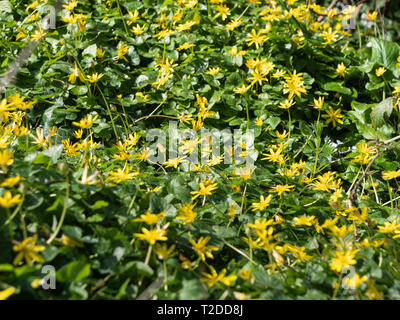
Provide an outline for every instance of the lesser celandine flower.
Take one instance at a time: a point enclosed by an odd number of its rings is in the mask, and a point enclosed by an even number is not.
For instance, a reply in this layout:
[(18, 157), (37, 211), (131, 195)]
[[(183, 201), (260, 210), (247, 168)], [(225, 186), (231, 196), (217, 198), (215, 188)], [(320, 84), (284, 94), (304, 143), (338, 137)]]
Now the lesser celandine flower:
[(256, 203), (253, 203), (252, 206), (253, 207), (252, 211), (260, 210), (260, 211), (269, 206), (272, 199), (272, 195), (268, 195), (265, 199), (263, 195), (260, 195), (260, 202)]
[(341, 110), (340, 108), (334, 111), (332, 107), (330, 105), (325, 115), (322, 115), (323, 118), (326, 118), (326, 122), (327, 124), (332, 123), (333, 127), (336, 127), (336, 122), (340, 124), (343, 124), (343, 121), (340, 119), (344, 117), (345, 116), (341, 114)]
[(212, 251), (216, 251), (220, 248), (214, 245), (207, 245), (207, 244), (211, 238), (210, 236), (205, 236), (207, 237), (200, 237), (197, 242), (191, 238), (190, 237), (189, 241), (192, 245), (194, 250), (200, 257), (202, 261), (205, 261), (207, 257), (211, 259), (215, 258), (214, 257), (211, 252)]
[(381, 68), (377, 68), (375, 71), (377, 77), (381, 77), (387, 70), (383, 67), (379, 67)]
[(145, 214), (140, 215), (140, 218), (136, 218), (131, 221), (138, 222), (144, 222), (149, 225), (155, 224), (162, 220), (164, 217), (165, 211), (163, 211), (158, 214), (152, 214), (148, 209)]
[(374, 21), (376, 20), (378, 13), (378, 11), (374, 11), (371, 13), (368, 11), (366, 14), (366, 16), (367, 20)]
[(291, 191), (289, 190), (295, 187), (294, 185), (278, 185), (276, 186), (271, 188), (270, 192), (277, 192), (279, 196), (283, 194), (284, 192), (289, 191)]
[(190, 193), (194, 195), (192, 198), (192, 200), (193, 200), (200, 196), (204, 196), (211, 195), (214, 190), (218, 189), (217, 184), (218, 183), (214, 183), (206, 185), (202, 182), (201, 181), (199, 185), (200, 189), (197, 191), (191, 191)]
[(25, 239), (20, 243), (13, 246), (13, 251), (18, 252), (18, 253), (13, 262), (14, 265), (17, 265), (24, 259), (27, 264), (31, 265), (35, 262), (42, 263), (45, 261), (40, 255), (36, 253), (45, 250), (45, 246), (39, 245), (35, 245), (38, 239), (38, 235), (36, 233), (33, 237), (29, 237)]
[(87, 80), (92, 83), (94, 83), (100, 80), (104, 75), (103, 73), (98, 73), (96, 72), (91, 75), (87, 76)]
[(314, 99), (314, 103), (310, 105), (312, 106), (316, 109), (322, 109), (322, 108), (324, 104), (324, 97), (318, 97), (318, 99)]
[(5, 208), (10, 208), (22, 202), (21, 195), (19, 194), (13, 196), (11, 192), (7, 190), (4, 193), (0, 198), (0, 206), (4, 207)]
[(84, 118), (82, 119), (78, 122), (73, 122), (72, 124), (75, 126), (77, 126), (83, 129), (88, 129), (92, 127), (93, 123), (97, 120), (98, 116), (97, 113), (94, 117), (90, 114), (89, 114)]
[(167, 231), (158, 226), (154, 229), (149, 230), (143, 227), (142, 230), (141, 228), (142, 233), (136, 233), (133, 235), (140, 239), (143, 240), (147, 241), (150, 245), (154, 245), (157, 241), (167, 241), (168, 239), (165, 235)]
[(10, 287), (4, 290), (0, 291), (0, 300), (7, 300), (10, 296), (14, 294), (16, 290), (14, 287)]
[(343, 62), (339, 64), (338, 65), (336, 69), (335, 73), (341, 76), (341, 77), (345, 77), (345, 76), (348, 72), (346, 67)]

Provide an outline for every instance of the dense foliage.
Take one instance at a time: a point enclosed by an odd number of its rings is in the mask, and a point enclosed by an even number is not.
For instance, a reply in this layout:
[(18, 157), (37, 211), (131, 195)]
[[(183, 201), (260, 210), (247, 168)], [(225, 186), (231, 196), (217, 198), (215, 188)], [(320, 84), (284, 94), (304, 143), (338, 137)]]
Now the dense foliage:
[[(99, 0), (74, 0), (61, 4), (44, 0), (28, 1), (0, 0), (0, 95), (0, 299), (397, 299), (400, 295), (399, 245), (400, 231), (399, 146), (400, 48), (397, 43), (396, 12), (389, 11), (386, 21), (383, 15), (384, 8), (335, 6), (328, 9), (311, 1), (287, 0), (167, 0), (163, 1)], [(253, 149), (242, 140), (232, 148), (223, 146), (220, 155), (211, 156), (212, 141), (204, 137), (179, 141), (180, 156), (168, 155), (163, 163), (150, 162), (152, 141), (146, 139), (150, 130), (160, 128), (169, 140), (174, 122), (178, 129), (189, 128), (198, 133), (205, 129), (255, 133)], [(51, 265), (56, 270), (56, 289), (44, 289), (43, 267)], [(238, 150), (242, 156), (252, 155), (254, 166), (224, 159)], [(187, 154), (197, 149), (208, 160), (190, 164)], [(50, 24), (40, 23), (50, 13)], [(13, 80), (8, 70), (18, 70)]]

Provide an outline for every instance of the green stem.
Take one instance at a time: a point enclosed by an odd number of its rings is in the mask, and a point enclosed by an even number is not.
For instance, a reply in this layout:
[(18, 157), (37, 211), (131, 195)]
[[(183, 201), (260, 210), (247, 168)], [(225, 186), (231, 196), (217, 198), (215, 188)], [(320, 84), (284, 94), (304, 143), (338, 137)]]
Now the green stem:
[(145, 260), (145, 265), (148, 265), (150, 258), (153, 246), (151, 245), (149, 245), (147, 253)]
[(109, 114), (113, 129), (116, 139), (118, 136), (114, 122), (113, 118), (112, 117), (111, 111), (106, 99), (102, 91), (98, 85), (99, 84), (95, 83), (96, 88), (98, 89), (105, 103)]
[(69, 195), (70, 189), (70, 185), (68, 175), (66, 179), (67, 186), (64, 203), (63, 209), (58, 225), (56, 229), (49, 239), (48, 238), (47, 244), (51, 244), (57, 236), (60, 231), (64, 221), (67, 211), (68, 207)]
[(120, 15), (121, 18), (124, 26), (125, 31), (129, 37), (129, 33), (124, 19), (122, 11), (120, 5), (119, 0), (117, 0), (117, 5)]

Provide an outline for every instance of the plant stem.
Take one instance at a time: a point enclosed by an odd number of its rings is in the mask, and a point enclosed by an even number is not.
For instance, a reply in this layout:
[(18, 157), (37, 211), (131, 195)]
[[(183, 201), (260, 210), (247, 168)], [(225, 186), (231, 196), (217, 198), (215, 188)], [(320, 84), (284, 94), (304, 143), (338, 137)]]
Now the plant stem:
[(114, 132), (116, 139), (118, 136), (115, 126), (114, 121), (112, 117), (111, 111), (106, 99), (102, 91), (98, 85), (99, 84), (95, 83), (96, 88), (98, 89), (106, 105), (110, 118)]
[(66, 192), (63, 209), (58, 225), (56, 229), (47, 242), (47, 244), (51, 244), (57, 236), (60, 231), (64, 221), (67, 211), (68, 207), (69, 195), (70, 189), (70, 185), (68, 175), (66, 179), (67, 187)]
[(154, 246), (150, 245), (149, 245), (147, 253), (145, 260), (145, 265), (148, 265), (150, 258), (152, 250), (152, 247)]

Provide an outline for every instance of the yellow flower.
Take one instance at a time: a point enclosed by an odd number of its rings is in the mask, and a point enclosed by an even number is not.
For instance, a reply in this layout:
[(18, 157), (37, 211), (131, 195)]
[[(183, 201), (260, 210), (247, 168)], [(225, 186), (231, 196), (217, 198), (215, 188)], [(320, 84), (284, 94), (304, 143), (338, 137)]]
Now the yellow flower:
[(241, 167), (238, 169), (233, 170), (233, 174), (244, 180), (247, 180), (251, 178), (251, 176), (255, 169), (255, 167), (251, 168), (250, 166), (245, 166), (247, 167)]
[(2, 182), (0, 186), (3, 187), (7, 187), (11, 188), (15, 186), (16, 184), (22, 180), (24, 180), (24, 178), (19, 176), (15, 176), (17, 177), (10, 177), (6, 179)]
[(283, 192), (289, 191), (291, 189), (295, 187), (294, 185), (288, 186), (290, 185), (278, 185), (274, 187), (272, 187), (270, 191), (273, 192), (277, 192), (279, 196), (283, 194)]
[(280, 69), (276, 71), (272, 76), (272, 78), (278, 79), (284, 77), (285, 73), (285, 71), (284, 70), (280, 70)]
[(386, 221), (384, 222), (384, 226), (378, 226), (379, 232), (382, 233), (393, 233), (397, 230), (400, 230), (400, 225), (397, 224), (397, 219), (394, 219), (391, 223)]
[(367, 276), (363, 275), (365, 276), (360, 277), (358, 273), (355, 273), (353, 277), (351, 278), (346, 278), (344, 281), (347, 286), (354, 289), (358, 287), (367, 280)]
[(345, 76), (348, 72), (346, 67), (343, 62), (340, 64), (338, 64), (338, 65), (335, 72), (336, 74), (342, 76), (340, 77), (345, 77)]
[(345, 251), (336, 251), (331, 263), (329, 264), (330, 268), (334, 271), (341, 272), (343, 268), (348, 267), (352, 265), (355, 265), (357, 262), (354, 258), (358, 250), (349, 250)]
[(312, 226), (315, 222), (315, 216), (304, 216), (300, 217), (296, 217), (293, 219), (294, 223), (293, 225), (296, 226), (301, 226), (303, 225), (308, 226)]
[(202, 196), (211, 195), (214, 190), (218, 189), (217, 187), (217, 183), (215, 183), (205, 186), (201, 181), (200, 184), (200, 189), (197, 191), (195, 191), (189, 192), (194, 195), (192, 198), (192, 200), (196, 199), (197, 197)]
[(330, 105), (329, 108), (326, 112), (326, 114), (321, 117), (326, 118), (326, 123), (328, 124), (332, 122), (333, 127), (336, 127), (336, 122), (340, 124), (343, 124), (343, 121), (340, 119), (344, 117), (345, 116), (341, 114), (341, 110), (340, 108), (334, 111), (332, 107)]
[(41, 27), (40, 29), (35, 31), (31, 36), (31, 39), (34, 41), (38, 41), (47, 34), (46, 33)]
[(179, 215), (175, 218), (178, 220), (183, 220), (183, 224), (185, 225), (194, 221), (197, 215), (197, 213), (193, 211), (194, 206), (195, 208), (196, 203), (194, 204), (187, 203), (178, 208)]
[(137, 25), (132, 27), (131, 30), (135, 35), (140, 35), (145, 32), (145, 28), (146, 24), (145, 24), (142, 26), (141, 27), (138, 23)]
[(247, 86), (247, 88), (244, 84), (240, 87), (238, 87), (233, 90), (235, 94), (236, 93), (239, 94), (243, 94), (247, 92), (251, 87), (251, 85)]
[(29, 237), (25, 239), (20, 243), (13, 246), (13, 251), (18, 252), (19, 252), (15, 258), (13, 262), (14, 265), (17, 265), (24, 259), (28, 265), (32, 265), (33, 263), (34, 262), (43, 263), (45, 260), (39, 255), (36, 252), (45, 250), (45, 246), (37, 245), (35, 245), (39, 236), (36, 233), (33, 237)]
[(378, 13), (378, 11), (374, 11), (371, 13), (368, 11), (366, 14), (366, 19), (371, 21), (375, 21), (377, 17)]
[(288, 133), (285, 129), (283, 133), (278, 133), (280, 132), (276, 130), (275, 133), (278, 139), (283, 140), (285, 140), (287, 138), (288, 134)]
[[(266, 74), (260, 73), (261, 72), (257, 69), (253, 71), (252, 70), (251, 77), (249, 77), (249, 80), (252, 80), (251, 85), (252, 86), (257, 82), (260, 86), (262, 85), (262, 81), (269, 81), (266, 78)], [(243, 84), (243, 86), (242, 89), (244, 86)], [(234, 92), (237, 93), (239, 92)]]
[(2, 300), (6, 300), (12, 295), (15, 293), (15, 289), (14, 287), (10, 287), (2, 291), (0, 291), (0, 301)]
[(400, 67), (400, 56), (398, 56), (397, 59), (397, 66)]
[(136, 233), (133, 235), (139, 238), (139, 239), (147, 241), (150, 245), (154, 245), (157, 241), (165, 241), (169, 239), (165, 236), (166, 230), (162, 229), (161, 229), (158, 225), (156, 229), (149, 230), (143, 227), (142, 230), (141, 228), (142, 233)]
[(172, 245), (168, 248), (167, 244), (165, 243), (161, 244), (157, 243), (154, 250), (159, 260), (166, 260), (176, 255), (178, 253), (174, 252), (176, 245)]
[(353, 162), (358, 162), (362, 164), (368, 164), (372, 159), (376, 153), (376, 148), (373, 146), (368, 146), (368, 144), (364, 141), (361, 142), (356, 145), (356, 146), (359, 152), (359, 156), (358, 154), (352, 161)]
[(163, 164), (166, 168), (170, 167), (174, 167), (176, 169), (180, 163), (185, 162), (187, 161), (183, 159), (187, 158), (185, 157), (176, 157), (178, 158), (169, 159), (165, 162)]
[(269, 149), (269, 154), (263, 153), (262, 155), (266, 156), (263, 158), (260, 159), (262, 160), (267, 160), (271, 162), (276, 162), (280, 164), (281, 164), (285, 163), (287, 159), (282, 155), (283, 150), (285, 146), (284, 144), (280, 144), (278, 145), (274, 145), (270, 148)]
[(10, 208), (22, 202), (21, 195), (19, 194), (12, 196), (12, 194), (9, 190), (5, 191), (2, 197), (0, 197), (0, 206), (4, 207), (5, 208)]
[(232, 20), (226, 25), (225, 29), (228, 30), (233, 31), (234, 29), (239, 27), (243, 22), (243, 20), (239, 18), (237, 18)]
[(272, 199), (272, 195), (268, 195), (265, 199), (263, 195), (260, 195), (260, 202), (252, 204), (253, 208), (252, 211), (260, 210), (260, 211), (269, 206)]
[(75, 126), (77, 126), (83, 129), (88, 129), (92, 127), (93, 123), (97, 120), (98, 116), (99, 115), (95, 115), (94, 118), (91, 114), (87, 114), (85, 118), (82, 119), (78, 122), (73, 122), (71, 123)]
[(318, 175), (317, 177), (317, 181), (311, 184), (314, 186), (313, 190), (318, 190), (330, 192), (328, 191), (333, 188), (335, 184), (333, 176), (334, 173), (329, 171), (322, 175)]
[(338, 238), (345, 238), (353, 229), (353, 225), (351, 225), (347, 227), (344, 225), (341, 227), (339, 227), (335, 225), (330, 225), (328, 228), (330, 232), (330, 234)]
[[(272, 219), (267, 220), (265, 217), (264, 219), (260, 221), (261, 220), (255, 219), (255, 220), (254, 224), (248, 223), (247, 226), (252, 229), (261, 231), (266, 230), (267, 227), (270, 226), (274, 224), (274, 220)], [(271, 229), (271, 234), (273, 230), (274, 229)]]
[(255, 121), (255, 125), (261, 127), (263, 124), (263, 119), (261, 117), (257, 117), (257, 119)]
[(104, 75), (103, 73), (98, 74), (97, 72), (91, 75), (87, 76), (87, 80), (92, 83), (94, 83), (101, 79)]
[(318, 97), (318, 99), (314, 99), (314, 103), (310, 105), (312, 106), (316, 109), (322, 109), (322, 108), (324, 104), (324, 97)]
[(248, 46), (250, 46), (253, 44), (255, 44), (257, 50), (259, 48), (259, 44), (260, 44), (268, 40), (268, 37), (264, 35), (262, 35), (263, 31), (264, 30), (260, 30), (257, 32), (254, 30), (256, 29), (252, 29), (251, 33), (248, 34), (248, 38), (245, 40), (248, 42)]
[(307, 94), (307, 90), (303, 87), (304, 81), (302, 75), (302, 73), (297, 73), (295, 69), (294, 72), (289, 74), (291, 75), (285, 77), (285, 82), (283, 92), (285, 94), (289, 94), (287, 99), (290, 99), (295, 95), (299, 97), (300, 98), (302, 93)]
[(284, 101), (279, 103), (278, 107), (282, 109), (288, 109), (297, 103), (291, 99), (287, 99)]
[(207, 245), (207, 244), (211, 238), (210, 236), (204, 237), (203, 236), (199, 238), (197, 242), (190, 238), (189, 241), (191, 243), (194, 250), (200, 257), (202, 261), (206, 261), (206, 257), (212, 259), (214, 258), (213, 253), (212, 255), (211, 251), (216, 251), (220, 248), (214, 245)]
[(219, 73), (221, 69), (220, 67), (215, 68), (211, 68), (211, 66), (208, 71), (205, 72), (206, 74), (214, 76), (215, 75)]
[(133, 13), (129, 11), (128, 13), (130, 17), (129, 18), (127, 24), (128, 22), (128, 25), (132, 24), (134, 22), (138, 19), (139, 15), (139, 11), (137, 10), (136, 9)]
[(386, 171), (382, 172), (382, 177), (383, 179), (389, 181), (387, 180), (395, 179), (399, 177), (400, 177), (400, 169), (396, 171)]
[(383, 67), (379, 67), (381, 68), (377, 68), (375, 71), (377, 77), (379, 77), (383, 75), (387, 70)]
[(185, 43), (178, 47), (177, 49), (178, 51), (185, 50), (191, 48), (195, 46), (195, 44), (191, 44), (187, 42), (185, 42)]
[(225, 268), (218, 274), (215, 269), (211, 266), (209, 266), (211, 273), (209, 274), (204, 272), (201, 274), (205, 277), (200, 279), (200, 281), (205, 282), (209, 288), (215, 285), (219, 282), (221, 282), (228, 286), (230, 286), (236, 281), (237, 277), (236, 275), (232, 275), (226, 276), (225, 275), (227, 271)]
[(129, 47), (127, 46), (125, 46), (124, 42), (121, 42), (118, 47), (117, 52), (117, 56), (112, 59), (115, 60), (119, 60), (121, 58), (128, 62), (128, 61), (125, 56), (128, 52), (129, 51)]
[(221, 5), (216, 6), (215, 10), (217, 11), (217, 14), (214, 15), (214, 18), (221, 16), (222, 20), (224, 21), (230, 14), (229, 7), (226, 6), (221, 4)]
[(109, 172), (109, 176), (105, 181), (105, 182), (114, 181), (117, 183), (119, 183), (128, 180), (132, 180), (134, 176), (138, 175), (140, 173), (137, 171), (132, 171), (132, 167), (128, 165), (126, 165), (124, 169), (118, 168), (116, 172), (112, 172), (112, 171)]
[(186, 23), (182, 24), (180, 24), (174, 28), (179, 32), (186, 31), (186, 30), (190, 30), (190, 29), (192, 26), (197, 24), (199, 22), (197, 21), (187, 21)]
[(14, 155), (13, 153), (9, 152), (9, 149), (5, 149), (4, 151), (0, 151), (0, 166), (9, 166), (14, 163), (13, 155)]
[(155, 37), (158, 39), (158, 40), (164, 37), (166, 37), (172, 35), (174, 31), (170, 30), (163, 30), (158, 33), (152, 36)]
[(75, 131), (74, 130), (73, 134), (75, 138), (80, 139), (81, 139), (83, 134), (83, 130), (81, 129), (79, 129)]
[(60, 239), (61, 243), (65, 245), (66, 246), (74, 246), (82, 248), (83, 246), (83, 242), (78, 240), (76, 240), (66, 235), (63, 235)]
[(140, 218), (136, 218), (131, 221), (138, 222), (144, 222), (149, 225), (155, 224), (157, 223), (164, 218), (165, 211), (160, 212), (162, 213), (157, 214), (153, 214), (149, 211), (147, 210), (145, 214), (140, 215)]
[(69, 2), (67, 3), (69, 4), (63, 5), (62, 6), (62, 7), (69, 11), (73, 11), (76, 6), (77, 6), (78, 2), (78, 0), (73, 0)]
[(333, 42), (337, 41), (337, 35), (338, 31), (336, 30), (333, 31), (332, 28), (329, 28), (328, 31), (324, 31), (321, 33), (321, 37), (325, 39), (324, 45), (327, 45)]

